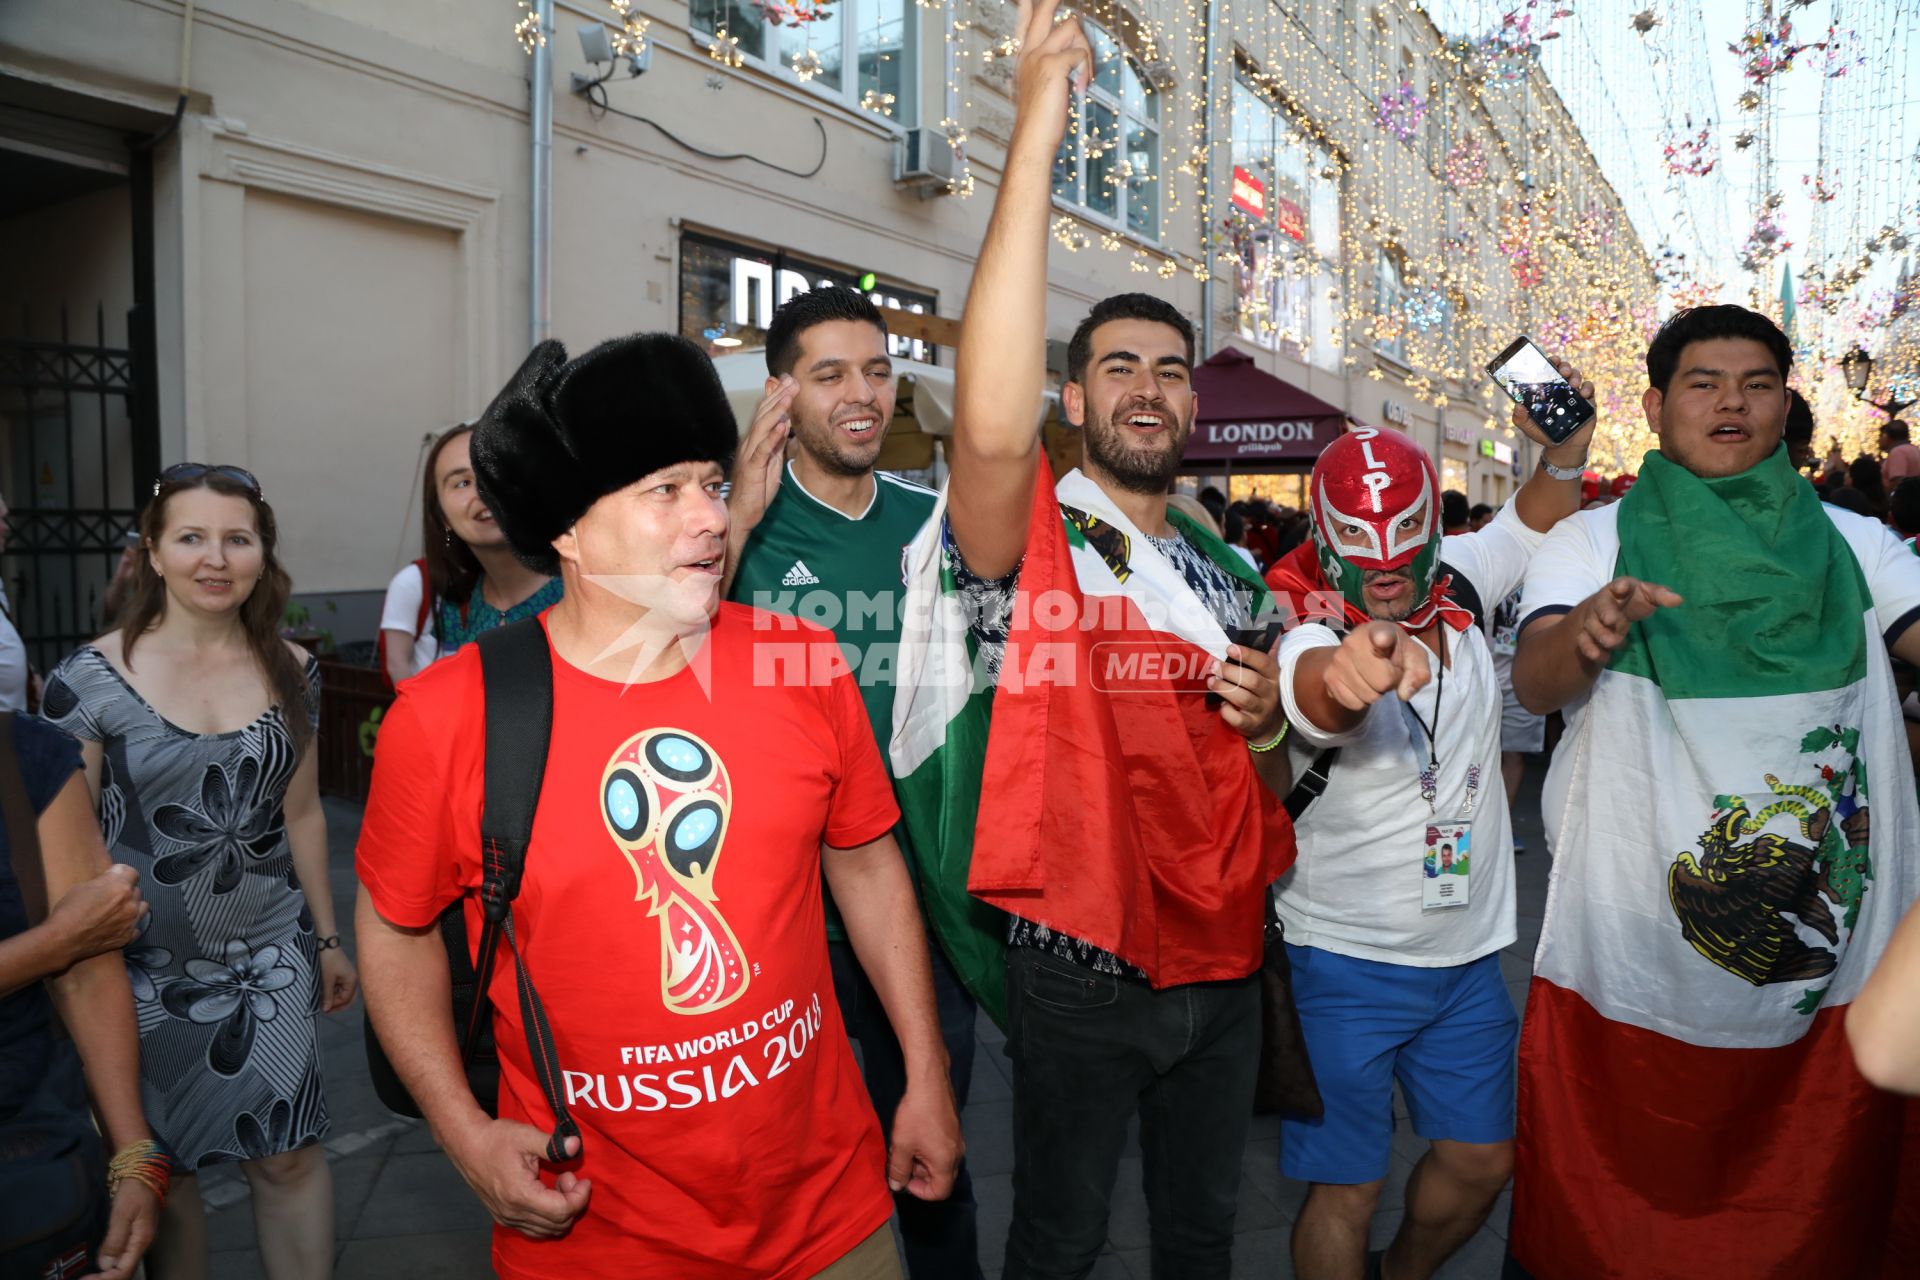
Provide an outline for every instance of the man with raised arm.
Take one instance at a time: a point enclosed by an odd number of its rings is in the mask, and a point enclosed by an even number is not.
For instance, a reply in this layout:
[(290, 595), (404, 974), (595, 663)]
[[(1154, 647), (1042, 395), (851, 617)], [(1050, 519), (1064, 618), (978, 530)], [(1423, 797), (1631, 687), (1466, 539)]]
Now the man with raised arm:
[[(914, 842), (932, 867), (930, 912), (960, 916), (983, 901), (1006, 911), (1004, 974), (968, 974), (984, 1004), (1006, 1023), (1014, 1075), (1014, 1214), (1004, 1271), (1007, 1278), (1085, 1276), (1107, 1240), (1108, 1207), (1130, 1120), (1138, 1112), (1156, 1275), (1226, 1277), (1260, 1038), (1258, 991), (1264, 888), (1292, 859), (1292, 833), (1276, 798), (1289, 780), (1273, 658), (1234, 639), (1265, 609), (1264, 590), (1244, 559), (1168, 506), (1165, 498), (1194, 419), (1192, 326), (1172, 305), (1143, 293), (1100, 301), (1072, 335), (1062, 405), (1085, 435), (1085, 466), (1054, 483), (1039, 447), (1051, 166), (1068, 121), (1069, 97), (1094, 70), (1079, 22), (1054, 22), (1058, 0), (1022, 1), (1014, 136), (970, 294), (961, 338), (947, 506), (909, 550), (911, 593), (960, 608), (921, 611), (910, 594), (892, 756)], [(946, 681), (954, 657), (976, 657), (982, 684)], [(940, 636), (928, 614), (964, 620), (969, 637)]]
[(1681, 311), (1651, 341), (1642, 407), (1660, 443), (1621, 502), (1571, 517), (1551, 533), (1527, 570), (1513, 675), (1517, 696), (1536, 713), (1564, 709), (1568, 721), (1543, 797), (1554, 872), (1522, 1037), (1512, 1255), (1536, 1277), (1858, 1276), (1879, 1274), (1902, 1143), (1900, 1103), (1863, 1080), (1845, 1043), (1844, 1017), (1915, 894), (1920, 814), (1888, 654), (1920, 661), (1920, 563), (1882, 523), (1822, 504), (1782, 447), (1792, 347), (1770, 318), (1734, 305)]

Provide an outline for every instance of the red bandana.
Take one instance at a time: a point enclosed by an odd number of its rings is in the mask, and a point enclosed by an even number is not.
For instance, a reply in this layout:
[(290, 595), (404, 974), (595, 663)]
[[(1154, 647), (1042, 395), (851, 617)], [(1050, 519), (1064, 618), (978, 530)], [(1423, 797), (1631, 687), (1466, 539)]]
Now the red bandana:
[(1399, 432), (1360, 426), (1330, 443), (1316, 462), (1310, 483), (1311, 538), (1273, 567), (1266, 579), (1273, 590), (1298, 596), (1316, 592), (1341, 600), (1346, 621), (1354, 627), (1373, 620), (1366, 609), (1362, 583), (1369, 570), (1407, 570), (1417, 591), (1426, 590), (1426, 596), (1399, 625), (1411, 635), (1427, 629), (1438, 617), (1459, 631), (1472, 623), (1470, 612), (1446, 599), (1449, 580), (1438, 573), (1441, 536), (1439, 479), (1425, 450)]
[[(1283, 601), (1300, 616), (1326, 612), (1324, 603), (1309, 609), (1307, 601), (1338, 602), (1350, 629), (1376, 620), (1325, 582), (1313, 543), (1307, 539), (1271, 567), (1265, 577), (1266, 585), (1275, 595), (1276, 606)], [(1451, 575), (1437, 577), (1426, 602), (1398, 624), (1410, 634), (1417, 634), (1431, 624), (1436, 616), (1456, 631), (1464, 632), (1474, 622), (1471, 612), (1451, 599), (1447, 593), (1451, 583)]]

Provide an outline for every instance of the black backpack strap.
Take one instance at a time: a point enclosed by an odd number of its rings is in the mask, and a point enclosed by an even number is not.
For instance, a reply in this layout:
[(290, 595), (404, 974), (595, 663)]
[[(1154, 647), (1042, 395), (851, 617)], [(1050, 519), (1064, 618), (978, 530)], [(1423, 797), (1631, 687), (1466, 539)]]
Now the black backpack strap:
[(1485, 629), (1486, 612), (1478, 590), (1468, 577), (1442, 560), (1437, 567), (1437, 575), (1451, 578), (1447, 594), (1454, 603), (1468, 610), (1476, 627)]
[(1340, 754), (1340, 747), (1334, 746), (1320, 752), (1290, 790), (1283, 803), (1289, 819), (1295, 821), (1324, 793), (1329, 782), (1330, 770)]
[(463, 1054), (470, 1057), (490, 1008), (487, 996), (501, 936), (513, 952), (520, 1006), (535, 1075), (556, 1121), (548, 1145), (546, 1158), (557, 1163), (571, 1158), (564, 1149), (565, 1139), (580, 1133), (567, 1110), (560, 1067), (550, 1026), (514, 934), (510, 908), (520, 889), (549, 749), (553, 712), (553, 677), (546, 634), (538, 619), (526, 619), (483, 634), (479, 639), (486, 708), (481, 900), (484, 920), (476, 966), (476, 997), (463, 1040)]

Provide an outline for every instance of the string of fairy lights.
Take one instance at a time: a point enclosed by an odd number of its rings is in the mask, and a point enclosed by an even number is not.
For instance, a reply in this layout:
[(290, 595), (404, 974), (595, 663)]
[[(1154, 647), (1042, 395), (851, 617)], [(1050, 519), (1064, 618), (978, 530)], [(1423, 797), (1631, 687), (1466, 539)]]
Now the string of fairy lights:
[[(1339, 5), (1311, 0), (1083, 0), (1076, 8), (1125, 53), (1148, 117), (1104, 106), (1072, 119), (1053, 234), (1065, 251), (1119, 255), (1132, 272), (1213, 282), (1221, 328), (1320, 365), (1396, 382), (1434, 407), (1501, 427), (1506, 403), (1478, 369), (1518, 331), (1574, 356), (1596, 384), (1601, 413), (1593, 466), (1603, 473), (1634, 470), (1651, 441), (1638, 405), (1647, 335), (1673, 307), (1733, 297), (1789, 320), (1802, 359), (1795, 378), (1815, 406), (1825, 440), (1863, 450), (1884, 415), (1852, 400), (1837, 361), (1857, 345), (1874, 353), (1876, 394), (1920, 391), (1920, 289), (1907, 244), (1920, 240), (1920, 140), (1902, 101), (1920, 68), (1920, 0), (1652, 0), (1638, 11), (1599, 0), (1392, 0)], [(973, 194), (972, 134), (1009, 113), (1014, 7), (985, 0), (915, 0), (922, 30), (936, 33), (950, 114), (939, 120), (958, 161), (952, 195)], [(775, 54), (803, 82), (822, 65), (811, 34), (852, 0), (746, 0), (722, 10), (798, 31)], [(632, 0), (609, 0), (607, 23), (624, 53), (641, 51), (650, 35)], [(744, 63), (736, 31), (708, 31), (708, 56), (731, 67)], [(1111, 216), (1121, 200), (1156, 211), (1157, 236)], [(523, 0), (515, 34), (528, 49), (541, 38)], [(894, 97), (868, 89), (859, 105), (894, 118)], [(1730, 112), (1716, 97), (1716, 85), (1733, 87)], [(1798, 141), (1817, 117), (1818, 146)]]

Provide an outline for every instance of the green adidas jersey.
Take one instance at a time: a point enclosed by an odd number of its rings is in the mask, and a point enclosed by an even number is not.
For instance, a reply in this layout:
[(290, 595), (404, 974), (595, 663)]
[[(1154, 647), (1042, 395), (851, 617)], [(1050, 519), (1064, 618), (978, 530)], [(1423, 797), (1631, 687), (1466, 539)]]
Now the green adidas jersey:
[(777, 493), (746, 545), (730, 593), (734, 601), (815, 622), (833, 629), (853, 669), (884, 761), (891, 732), (895, 653), (900, 635), (904, 550), (932, 515), (936, 496), (931, 490), (877, 471), (872, 499), (864, 514), (855, 519), (812, 497), (798, 482), (788, 462)]
[[(884, 763), (888, 759), (897, 652), (905, 594), (904, 551), (934, 512), (935, 492), (876, 470), (872, 501), (858, 518), (848, 516), (808, 494), (787, 463), (777, 493), (746, 543), (731, 589), (731, 600), (818, 623), (833, 630), (853, 670)], [(829, 937), (845, 937), (830, 897), (826, 905)]]

